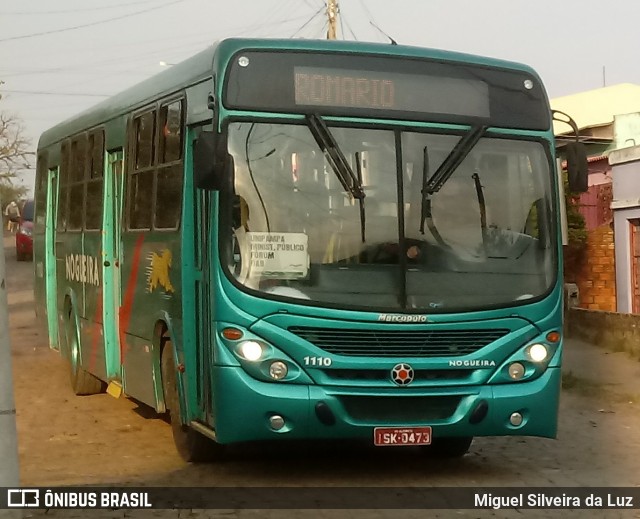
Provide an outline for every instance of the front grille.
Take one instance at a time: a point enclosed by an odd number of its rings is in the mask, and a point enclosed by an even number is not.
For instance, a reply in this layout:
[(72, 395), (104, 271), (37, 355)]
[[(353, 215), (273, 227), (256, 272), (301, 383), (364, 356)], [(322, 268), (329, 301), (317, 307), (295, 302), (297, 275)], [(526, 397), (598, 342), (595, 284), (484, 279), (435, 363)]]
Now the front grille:
[(436, 420), (444, 420), (450, 418), (455, 412), (461, 400), (461, 396), (400, 397), (340, 396), (339, 399), (348, 415), (355, 420), (365, 422), (395, 422), (400, 423), (427, 424)]
[(289, 327), (290, 331), (325, 351), (336, 355), (378, 357), (439, 357), (464, 356), (475, 352), (508, 334), (509, 330), (503, 329), (459, 330), (377, 330), (337, 329), (307, 327)]
[[(322, 372), (329, 378), (338, 381), (362, 381), (391, 382), (390, 373), (390, 369), (327, 369)], [(414, 370), (414, 382), (441, 381), (463, 381), (469, 379), (475, 370), (451, 370)]]

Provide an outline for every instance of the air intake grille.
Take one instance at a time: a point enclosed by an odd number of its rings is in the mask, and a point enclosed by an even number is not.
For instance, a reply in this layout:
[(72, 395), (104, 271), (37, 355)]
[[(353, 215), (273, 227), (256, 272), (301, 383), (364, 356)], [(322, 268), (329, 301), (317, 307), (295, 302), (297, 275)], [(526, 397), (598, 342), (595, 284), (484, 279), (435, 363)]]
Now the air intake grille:
[[(330, 379), (338, 381), (346, 381), (385, 382), (391, 384), (390, 369), (327, 369), (322, 371)], [(424, 370), (416, 369), (414, 372), (414, 378), (413, 383), (417, 382), (450, 381), (464, 381), (470, 378), (475, 371), (471, 369), (461, 370), (452, 369), (440, 370)]]
[(508, 329), (460, 330), (374, 330), (335, 329), (308, 327), (290, 327), (290, 331), (321, 349), (332, 354), (350, 356), (395, 357), (439, 357), (462, 356), (473, 353), (508, 334)]
[(366, 422), (393, 422), (406, 423), (410, 422), (427, 424), (431, 421), (448, 419), (454, 414), (461, 400), (462, 396), (416, 397), (376, 397), (354, 396), (340, 396), (339, 399), (350, 417), (356, 420)]

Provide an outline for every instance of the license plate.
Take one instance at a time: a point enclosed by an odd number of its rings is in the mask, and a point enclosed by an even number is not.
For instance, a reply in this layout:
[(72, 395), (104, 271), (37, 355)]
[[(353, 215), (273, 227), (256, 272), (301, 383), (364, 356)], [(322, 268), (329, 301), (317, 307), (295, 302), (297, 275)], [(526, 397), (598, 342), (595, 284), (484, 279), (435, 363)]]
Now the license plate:
[(432, 427), (411, 427), (407, 428), (385, 427), (376, 427), (374, 430), (374, 446), (400, 446), (423, 445), (427, 445), (431, 444), (432, 431)]

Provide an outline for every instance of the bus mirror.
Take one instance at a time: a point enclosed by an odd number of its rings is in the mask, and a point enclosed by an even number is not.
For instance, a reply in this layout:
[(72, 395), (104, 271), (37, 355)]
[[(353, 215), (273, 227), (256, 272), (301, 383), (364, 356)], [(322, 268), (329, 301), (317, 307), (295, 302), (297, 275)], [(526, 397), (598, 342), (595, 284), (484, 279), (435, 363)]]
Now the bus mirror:
[(209, 131), (202, 131), (195, 142), (193, 152), (193, 169), (194, 183), (197, 188), (208, 190), (219, 190), (222, 186), (221, 178), (222, 170), (218, 165), (216, 149), (216, 133)]
[(584, 144), (577, 142), (569, 142), (566, 147), (566, 156), (568, 177), (569, 191), (575, 193), (582, 193), (588, 191), (588, 163), (586, 150)]

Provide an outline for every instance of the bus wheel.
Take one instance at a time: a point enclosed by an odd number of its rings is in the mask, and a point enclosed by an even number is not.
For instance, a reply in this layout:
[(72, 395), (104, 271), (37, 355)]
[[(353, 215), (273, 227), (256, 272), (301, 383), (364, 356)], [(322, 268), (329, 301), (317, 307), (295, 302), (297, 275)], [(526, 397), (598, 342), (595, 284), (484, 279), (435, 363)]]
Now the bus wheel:
[(468, 452), (474, 437), (442, 437), (440, 438), (434, 438), (431, 444), (425, 447), (425, 452), (428, 457), (441, 459), (452, 458), (458, 458), (463, 456)]
[(67, 343), (69, 348), (70, 374), (71, 387), (76, 395), (91, 395), (103, 392), (105, 386), (102, 381), (81, 367), (80, 346), (78, 339), (77, 327), (71, 308), (68, 315), (67, 334)]
[(183, 459), (188, 462), (200, 462), (217, 460), (222, 458), (225, 450), (223, 446), (204, 436), (181, 422), (180, 413), (180, 405), (177, 384), (176, 370), (173, 352), (173, 346), (168, 340), (163, 347), (161, 362), (162, 377), (165, 405), (168, 411), (175, 445), (178, 452)]

